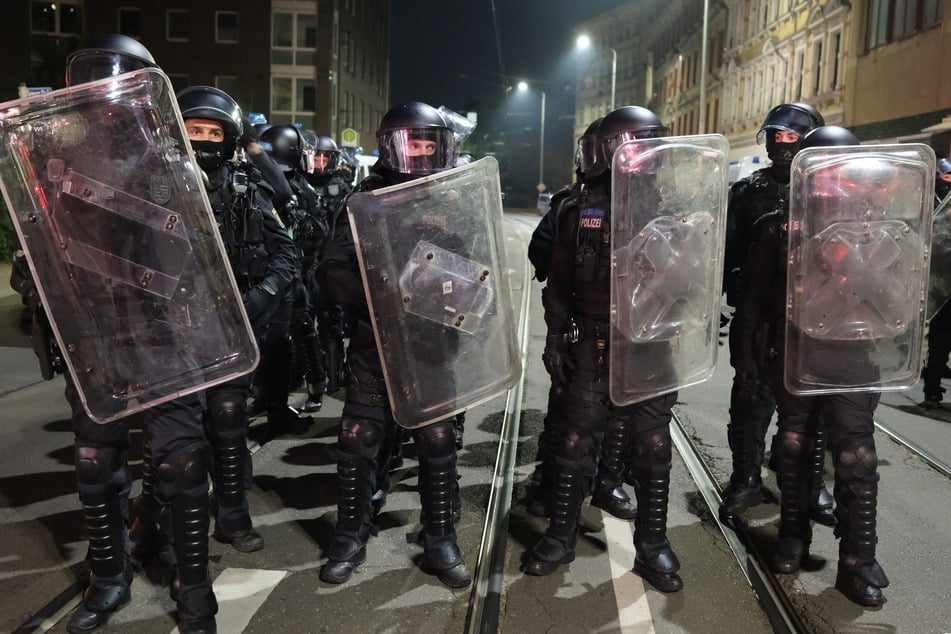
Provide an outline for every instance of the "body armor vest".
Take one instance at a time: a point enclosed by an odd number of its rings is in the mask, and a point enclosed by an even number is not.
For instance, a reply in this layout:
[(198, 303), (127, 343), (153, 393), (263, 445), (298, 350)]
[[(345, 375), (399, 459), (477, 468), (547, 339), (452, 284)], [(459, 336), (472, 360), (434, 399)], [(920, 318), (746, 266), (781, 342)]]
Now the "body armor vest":
[(752, 228), (755, 222), (767, 213), (788, 208), (789, 188), (789, 182), (783, 183), (776, 180), (769, 168), (765, 168), (755, 172), (746, 179), (734, 186), (735, 195), (731, 203), (731, 210), (734, 215), (736, 245), (744, 255), (750, 244)]
[(267, 275), (268, 255), (264, 240), (263, 210), (259, 203), (256, 179), (253, 174), (238, 166), (230, 164), (219, 170), (212, 182), (212, 188), (208, 194), (225, 248), (240, 291), (244, 292), (262, 280)]
[(602, 321), (608, 321), (610, 300), (611, 258), (611, 235), (610, 197), (598, 187), (583, 192), (574, 202), (577, 207), (573, 215), (577, 218), (576, 237), (576, 245), (573, 280), (573, 311), (576, 316)]

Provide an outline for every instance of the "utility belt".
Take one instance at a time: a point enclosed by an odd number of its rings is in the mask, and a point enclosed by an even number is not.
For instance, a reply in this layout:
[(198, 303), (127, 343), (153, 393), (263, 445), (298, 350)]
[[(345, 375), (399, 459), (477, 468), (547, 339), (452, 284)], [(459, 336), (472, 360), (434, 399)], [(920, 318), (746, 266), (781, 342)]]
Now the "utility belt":
[(606, 366), (606, 352), (608, 348), (610, 325), (609, 321), (587, 317), (570, 317), (567, 322), (564, 334), (565, 341), (572, 346), (583, 342), (587, 345), (593, 345), (595, 355), (594, 359), (598, 377), (602, 376)]
[(587, 317), (570, 317), (567, 321), (563, 334), (566, 342), (570, 344), (576, 344), (584, 340), (592, 338), (596, 341), (599, 339), (607, 339), (610, 331), (610, 322), (606, 319), (598, 319)]

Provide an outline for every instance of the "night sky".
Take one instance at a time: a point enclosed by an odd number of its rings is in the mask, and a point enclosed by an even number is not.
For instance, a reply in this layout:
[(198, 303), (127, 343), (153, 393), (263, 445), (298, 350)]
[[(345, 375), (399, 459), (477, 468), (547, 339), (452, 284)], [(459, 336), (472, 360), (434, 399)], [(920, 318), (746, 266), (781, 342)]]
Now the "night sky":
[[(392, 0), (391, 96), (393, 104), (414, 99), (461, 108), (469, 100), (490, 100), (504, 94), (504, 88), (520, 79), (541, 82), (551, 99), (559, 84), (570, 83), (573, 77), (571, 64), (575, 25), (597, 14), (622, 4), (622, 0), (474, 0), (449, 2), (445, 0)], [(493, 24), (493, 4), (499, 29), (498, 39)]]
[[(391, 0), (391, 104), (418, 99), (436, 106), (444, 105), (458, 111), (477, 111), (479, 120), (477, 134), (506, 138), (512, 152), (517, 144), (524, 146), (524, 156), (511, 156), (511, 165), (537, 165), (540, 92), (519, 95), (505, 90), (524, 78), (534, 89), (546, 92), (546, 172), (556, 174), (547, 179), (550, 190), (570, 181), (573, 144), (575, 25), (621, 4), (621, 0), (411, 0)], [(537, 167), (530, 175), (509, 174), (511, 183), (506, 187), (506, 166), (503, 162), (503, 187), (532, 192), (537, 181)], [(497, 39), (493, 16), (493, 4), (500, 33)]]

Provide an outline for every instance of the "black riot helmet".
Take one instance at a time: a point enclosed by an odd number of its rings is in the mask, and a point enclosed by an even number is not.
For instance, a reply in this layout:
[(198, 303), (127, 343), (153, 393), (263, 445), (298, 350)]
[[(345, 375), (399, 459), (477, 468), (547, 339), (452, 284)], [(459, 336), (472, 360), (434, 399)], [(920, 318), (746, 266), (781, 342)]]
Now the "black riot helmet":
[(939, 158), (936, 164), (936, 170), (939, 175), (951, 175), (951, 159), (945, 158)]
[(392, 107), (384, 116), (376, 133), (381, 165), (393, 171), (416, 176), (426, 175), (452, 168), (456, 158), (456, 149), (452, 127), (436, 108), (421, 102), (410, 102)]
[(314, 173), (331, 173), (335, 172), (339, 169), (341, 162), (341, 153), (336, 143), (331, 137), (324, 135), (317, 135), (315, 139), (313, 147), (314, 165), (313, 169)]
[[(597, 134), (600, 155), (594, 163), (592, 173), (585, 175), (589, 178), (595, 176), (609, 168), (615, 152), (624, 142), (637, 139), (657, 138), (667, 136), (668, 131), (658, 116), (649, 109), (638, 106), (623, 106), (612, 111), (601, 120)], [(603, 159), (602, 163), (596, 162)]]
[(600, 124), (604, 117), (599, 117), (589, 124), (582, 136), (578, 140), (578, 167), (582, 174), (587, 176), (595, 171), (598, 167), (604, 163), (601, 153), (601, 147), (598, 141), (598, 132)]
[(77, 50), (67, 57), (66, 66), (66, 86), (73, 86), (145, 68), (158, 68), (152, 55), (144, 45), (129, 36), (113, 33), (94, 36), (87, 41)]
[(800, 149), (805, 149), (815, 147), (848, 146), (853, 146), (861, 144), (860, 140), (850, 131), (843, 127), (832, 125), (828, 125), (815, 128), (807, 133), (802, 139)]
[(304, 155), (305, 144), (303, 136), (298, 128), (292, 125), (274, 125), (263, 131), (260, 137), (263, 146), (282, 171), (288, 172), (303, 168), (302, 160)]
[[(767, 154), (777, 167), (788, 167), (796, 153), (799, 151), (801, 142), (806, 133), (815, 128), (824, 125), (824, 120), (821, 114), (813, 107), (804, 103), (790, 103), (777, 105), (767, 114), (763, 124), (757, 134), (757, 142), (762, 143), (765, 137)], [(797, 134), (799, 138), (796, 142), (777, 142), (774, 135), (779, 131), (792, 132)]]
[(189, 119), (204, 119), (216, 121), (222, 125), (224, 136), (224, 142), (204, 141), (192, 141), (191, 144), (200, 167), (207, 172), (216, 169), (232, 158), (235, 152), (237, 139), (243, 131), (242, 112), (236, 101), (225, 92), (210, 86), (193, 86), (180, 91), (177, 96), (178, 104), (186, 124)]

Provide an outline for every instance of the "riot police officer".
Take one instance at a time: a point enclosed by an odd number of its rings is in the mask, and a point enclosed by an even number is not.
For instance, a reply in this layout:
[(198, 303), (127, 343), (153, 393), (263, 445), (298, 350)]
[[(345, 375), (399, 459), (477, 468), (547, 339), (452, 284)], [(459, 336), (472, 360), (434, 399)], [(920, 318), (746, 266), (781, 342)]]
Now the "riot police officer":
[[(803, 102), (777, 105), (767, 115), (757, 137), (761, 142), (764, 138), (771, 164), (736, 182), (730, 189), (726, 242), (724, 286), (728, 304), (735, 306), (741, 277), (741, 269), (750, 244), (753, 224), (763, 215), (785, 207), (788, 203), (791, 162), (799, 149), (802, 137), (812, 129), (825, 123), (816, 109)], [(761, 502), (761, 470), (765, 446), (766, 432), (776, 407), (770, 387), (763, 377), (754, 383), (737, 371), (733, 381), (730, 399), (730, 419), (727, 430), (733, 465), (729, 483), (725, 489), (719, 511), (720, 520), (731, 526), (737, 514)], [(814, 475), (810, 508), (815, 520), (826, 525), (834, 525), (833, 500), (823, 482), (825, 438), (824, 427), (820, 427), (812, 464)], [(766, 349), (761, 346), (757, 349), (761, 359), (765, 363)], [(731, 352), (734, 345), (731, 333)]]
[[(147, 409), (142, 418), (152, 452), (143, 457), (152, 471), (160, 475), (153, 487), (159, 504), (169, 509), (175, 539), (176, 576), (171, 593), (177, 604), (178, 627), (182, 633), (215, 632), (217, 604), (208, 573), (206, 447), (201, 421), (206, 399), (200, 392)], [(128, 494), (132, 484), (125, 457), (129, 441), (129, 420), (123, 418), (104, 425), (94, 422), (85, 411), (74, 378), (66, 372), (66, 397), (72, 409), (71, 423), (75, 438), (75, 464), (79, 494), (89, 538), (90, 580), (79, 609), (70, 618), (66, 629), (73, 634), (91, 632), (106, 623), (112, 613), (126, 606), (131, 600), (132, 569), (127, 551), (129, 515)], [(153, 56), (141, 43), (124, 35), (108, 34), (93, 37), (67, 59), (66, 84), (72, 86), (145, 68), (157, 67)], [(13, 287), (23, 294), (34, 311), (42, 310), (24, 259), (15, 259)], [(34, 336), (40, 338), (45, 378), (63, 369), (49, 334), (34, 330)], [(110, 286), (102, 286), (101, 299), (112, 302)], [(37, 312), (31, 321), (39, 328), (46, 324), (41, 313)], [(112, 157), (102, 156), (102, 165), (108, 165)], [(88, 301), (99, 301), (91, 292)]]
[[(372, 495), (377, 489), (381, 464), (388, 460), (380, 451), (396, 426), (390, 409), (380, 357), (378, 353), (347, 216), (342, 211), (337, 214), (331, 236), (317, 270), (318, 281), (334, 302), (347, 306), (353, 323), (347, 354), (349, 380), (338, 440), (338, 514), (334, 537), (319, 577), (328, 584), (348, 581), (355, 567), (366, 561), (366, 543), (371, 532)], [(471, 576), (461, 557), (453, 524), (452, 496), (456, 482), (456, 450), (451, 418), (412, 430), (419, 455), (422, 517), (423, 564), (448, 587), (461, 588), (471, 584)], [(392, 107), (382, 118), (377, 134), (380, 157), (370, 176), (359, 184), (357, 191), (370, 191), (452, 168), (456, 157), (451, 127), (436, 109), (418, 101)]]
[(308, 398), (302, 410), (308, 413), (321, 410), (323, 394), (327, 391), (327, 376), (316, 324), (317, 285), (314, 279), (314, 269), (329, 228), (326, 210), (321, 207), (319, 196), (305, 178), (305, 142), (303, 134), (295, 125), (271, 126), (262, 134), (261, 141), (270, 148), (269, 153), (283, 173), (282, 177), (291, 188), (292, 198), (287, 205), (278, 209), (296, 244), (301, 257), (299, 271), (292, 284), (293, 307), (291, 321), (291, 337), (294, 347), (292, 357), (294, 362), (290, 382), (296, 386), (302, 374), (305, 379)]
[[(275, 399), (287, 394), (286, 381), (283, 391), (279, 382), (280, 366), (286, 357), (273, 351), (287, 343), (291, 303), (287, 290), (296, 272), (296, 255), (294, 245), (268, 199), (262, 191), (264, 186), (256, 170), (233, 162), (237, 140), (242, 131), (241, 109), (229, 95), (213, 87), (195, 86), (183, 90), (177, 96), (187, 132), (199, 166), (207, 177), (208, 194), (248, 316), (262, 352), (262, 366), (258, 368)], [(216, 493), (215, 538), (242, 552), (249, 552), (263, 548), (263, 538), (252, 528), (245, 489), (248, 468), (246, 399), (251, 385), (248, 376), (208, 389), (207, 425), (214, 455), (212, 474)]]
[(659, 118), (647, 108), (626, 105), (607, 114), (598, 127), (597, 139), (604, 160), (589, 171), (579, 195), (564, 202), (552, 255), (550, 277), (542, 295), (548, 332), (543, 360), (552, 379), (567, 387), (555, 415), (560, 432), (555, 458), (557, 468), (555, 497), (548, 530), (527, 556), (523, 567), (526, 573), (539, 576), (553, 574), (561, 564), (573, 561), (580, 507), (597, 473), (597, 459), (609, 418), (624, 418), (630, 421), (637, 513), (634, 525), (635, 571), (663, 592), (676, 592), (684, 585), (677, 572), (681, 568), (666, 536), (667, 508), (672, 454), (669, 423), (677, 392), (666, 393), (632, 405), (615, 406), (609, 397), (607, 380), (610, 297), (611, 172), (608, 168), (618, 146), (626, 140), (664, 136), (667, 132)]
[[(942, 379), (951, 377), (947, 364), (951, 349), (951, 303), (945, 303), (931, 319), (929, 326), (927, 361), (922, 372), (924, 383), (924, 400), (922, 404), (927, 410), (940, 407), (946, 389), (941, 385)], [(951, 161), (947, 157), (937, 160), (935, 182), (935, 207), (937, 208), (951, 191)], [(937, 261), (947, 254), (937, 243), (933, 244), (932, 257)], [(934, 262), (931, 270), (936, 270)]]
[[(777, 401), (779, 420), (779, 444), (778, 473), (781, 491), (781, 513), (778, 545), (770, 565), (778, 573), (796, 572), (807, 554), (811, 540), (810, 515), (807, 508), (811, 476), (808, 472), (814, 443), (814, 433), (821, 414), (827, 426), (835, 473), (836, 533), (840, 540), (838, 572), (835, 587), (859, 605), (878, 606), (884, 602), (881, 589), (888, 585), (888, 579), (875, 557), (877, 539), (875, 522), (878, 484), (873, 415), (879, 401), (880, 392), (850, 392), (805, 396), (792, 394), (784, 385), (787, 264), (788, 210), (777, 210), (762, 217), (755, 225), (731, 332), (735, 368), (750, 381), (759, 380), (758, 374), (764, 369)], [(801, 148), (860, 144), (850, 131), (837, 126), (820, 126), (805, 135)], [(758, 324), (769, 323), (766, 344), (777, 353), (763, 366), (756, 357)]]
[[(533, 232), (528, 249), (528, 257), (535, 270), (535, 277), (541, 282), (547, 280), (551, 266), (553, 244), (556, 239), (563, 201), (577, 199), (585, 182), (585, 175), (591, 173), (605, 161), (600, 156), (600, 145), (597, 141), (597, 133), (603, 117), (599, 117), (590, 124), (578, 141), (576, 156), (576, 183), (557, 192), (552, 196), (550, 208)], [(636, 507), (622, 486), (630, 434), (630, 421), (625, 417), (610, 416), (598, 466), (598, 472), (591, 503), (618, 518), (629, 520), (635, 517)], [(540, 462), (534, 490), (526, 500), (529, 513), (536, 515), (546, 515), (551, 492), (554, 491), (555, 457), (559, 440), (559, 430), (554, 426), (555, 414), (559, 408), (559, 401), (565, 391), (565, 385), (552, 381), (549, 391), (548, 412), (544, 420), (536, 460)]]
[[(318, 207), (329, 223), (334, 218), (353, 189), (353, 173), (337, 145), (331, 137), (306, 131), (304, 135), (307, 142), (311, 163), (304, 175), (317, 197)], [(318, 329), (325, 360), (328, 392), (336, 392), (345, 381), (344, 340), (348, 334), (348, 321), (343, 307), (328, 300), (327, 293), (322, 291), (313, 274), (313, 269), (304, 267), (311, 272), (305, 276), (317, 314)]]

